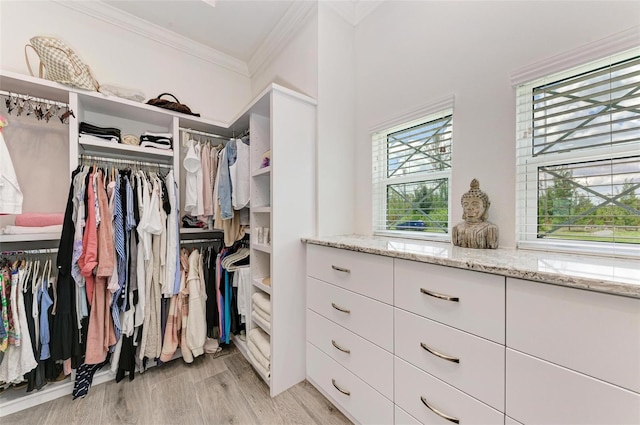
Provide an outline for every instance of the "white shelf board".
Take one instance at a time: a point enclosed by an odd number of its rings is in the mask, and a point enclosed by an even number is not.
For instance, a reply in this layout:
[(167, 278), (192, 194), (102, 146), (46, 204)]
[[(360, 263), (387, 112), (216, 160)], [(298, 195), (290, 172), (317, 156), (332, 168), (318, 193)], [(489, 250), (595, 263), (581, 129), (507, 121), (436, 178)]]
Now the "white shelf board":
[(258, 213), (271, 213), (271, 206), (264, 206), (260, 207), (250, 208), (251, 212)]
[(253, 278), (252, 281), (253, 285), (260, 290), (267, 293), (271, 295), (271, 286), (266, 285), (262, 283), (262, 278)]
[(32, 242), (43, 241), (60, 240), (61, 234), (59, 233), (39, 233), (35, 234), (21, 234), (13, 235), (15, 234), (0, 235), (0, 243), (19, 242)]
[(103, 143), (95, 141), (80, 141), (79, 144), (86, 153), (102, 153), (113, 154), (127, 157), (133, 154), (139, 158), (155, 159), (165, 161), (173, 159), (173, 150), (164, 150), (152, 148), (147, 148), (139, 146), (135, 146), (118, 143), (113, 143), (107, 142)]
[(250, 246), (256, 250), (261, 251), (267, 253), (271, 253), (271, 246), (269, 245), (253, 243), (252, 245)]
[(267, 175), (271, 173), (271, 165), (269, 165), (269, 166), (255, 170), (252, 172), (252, 176), (254, 177), (262, 175)]

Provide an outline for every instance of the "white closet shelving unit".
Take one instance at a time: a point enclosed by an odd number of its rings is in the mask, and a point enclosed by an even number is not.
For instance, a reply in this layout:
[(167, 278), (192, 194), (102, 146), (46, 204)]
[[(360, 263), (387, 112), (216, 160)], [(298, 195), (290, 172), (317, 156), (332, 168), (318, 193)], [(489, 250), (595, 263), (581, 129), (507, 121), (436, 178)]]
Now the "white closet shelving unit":
[[(271, 368), (269, 378), (255, 369), (268, 385), (272, 397), (305, 379), (305, 272), (305, 248), (299, 237), (315, 233), (315, 177), (316, 100), (275, 84), (270, 85), (245, 108), (230, 124), (181, 114), (140, 103), (73, 88), (42, 79), (0, 70), (0, 90), (30, 95), (35, 97), (67, 103), (77, 116), (69, 121), (69, 162), (60, 169), (59, 180), (50, 183), (68, 186), (71, 174), (79, 162), (79, 155), (84, 154), (99, 157), (118, 158), (172, 166), (177, 181), (181, 181), (181, 127), (228, 137), (248, 129), (251, 133), (251, 229), (267, 226), (270, 230), (270, 243), (251, 243), (251, 292), (262, 291), (270, 296), (272, 313), (270, 326)], [(118, 144), (78, 143), (78, 125), (83, 120), (96, 125), (121, 128), (122, 133), (139, 135), (146, 131), (173, 133), (174, 149), (170, 152)], [(28, 394), (0, 395), (0, 417), (69, 394), (73, 386), (72, 381), (46, 385), (41, 391)], [(54, 234), (0, 235), (1, 250), (14, 250), (57, 246), (60, 235)], [(180, 228), (181, 237), (189, 238), (220, 231)], [(107, 371), (96, 373), (93, 386), (108, 381), (114, 377)], [(234, 342), (249, 361), (246, 341), (232, 336)], [(271, 166), (260, 168), (263, 152), (271, 149)], [(263, 284), (264, 277), (271, 277), (271, 286)], [(249, 319), (247, 331), (258, 325)]]
[[(270, 331), (252, 319), (247, 325), (247, 332), (256, 327), (261, 327), (270, 337), (270, 379), (261, 374), (262, 378), (269, 384), (272, 397), (305, 379), (305, 257), (305, 246), (299, 241), (302, 234), (313, 234), (315, 229), (315, 178), (316, 100), (273, 83), (259, 95), (238, 118), (232, 126), (237, 129), (249, 128), (251, 144), (250, 152), (251, 192), (251, 268), (252, 292), (261, 291), (269, 295), (271, 304), (271, 316)], [(257, 242), (257, 227), (269, 229), (269, 241)], [(270, 166), (260, 168), (264, 152), (271, 150)], [(251, 361), (247, 354), (246, 342), (236, 339), (241, 352)], [(271, 285), (265, 285), (262, 280), (270, 276)]]

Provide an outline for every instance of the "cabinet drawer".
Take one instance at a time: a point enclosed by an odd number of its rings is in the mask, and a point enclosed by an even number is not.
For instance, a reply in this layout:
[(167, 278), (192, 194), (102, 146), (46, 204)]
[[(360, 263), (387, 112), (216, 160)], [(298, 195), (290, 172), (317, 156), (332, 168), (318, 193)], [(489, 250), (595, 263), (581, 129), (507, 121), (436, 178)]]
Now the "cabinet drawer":
[(421, 425), (419, 421), (400, 408), (396, 404), (395, 409), (395, 425)]
[[(504, 415), (491, 407), (469, 396), (399, 358), (395, 357), (395, 403), (421, 422), (425, 424), (444, 424), (451, 423), (442, 417), (446, 415), (459, 420), (460, 424), (504, 424)], [(440, 415), (434, 412), (434, 410), (440, 411)], [(430, 409), (425, 403), (431, 405)]]
[(364, 424), (393, 424), (394, 408), (393, 403), (339, 364), (311, 344), (307, 343), (307, 377), (335, 402), (347, 411), (357, 421)]
[(506, 382), (506, 414), (524, 424), (636, 424), (640, 423), (640, 395), (627, 390), (524, 354), (507, 349), (506, 360), (507, 367)]
[(393, 304), (393, 259), (389, 257), (362, 253), (352, 251), (309, 244), (307, 250), (307, 274), (313, 277), (389, 304)]
[(393, 352), (393, 307), (383, 303), (320, 281), (307, 276), (307, 307), (325, 317), (346, 328), (390, 352)]
[[(405, 260), (395, 260), (395, 306), (451, 326), (494, 341), (503, 344), (505, 339), (505, 278), (500, 276)], [(453, 297), (454, 301), (445, 299), (442, 296)]]
[[(467, 333), (399, 309), (395, 309), (395, 355), (407, 361), (453, 386), (501, 411), (504, 411), (504, 382), (505, 350), (503, 346)], [(438, 355), (451, 358), (443, 358)]]
[(509, 278), (507, 282), (507, 345), (512, 348), (640, 393), (640, 300), (618, 296)]
[(307, 310), (307, 340), (389, 399), (393, 401), (393, 355), (379, 347), (318, 314), (311, 310)]

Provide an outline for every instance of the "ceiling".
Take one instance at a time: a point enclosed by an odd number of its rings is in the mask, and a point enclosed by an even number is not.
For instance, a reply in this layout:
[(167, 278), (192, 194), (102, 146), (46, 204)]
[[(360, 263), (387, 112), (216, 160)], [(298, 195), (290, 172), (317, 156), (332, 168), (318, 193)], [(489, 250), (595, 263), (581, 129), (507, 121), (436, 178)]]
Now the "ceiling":
[(295, 1), (273, 0), (218, 0), (214, 1), (190, 0), (167, 0), (159, 1), (145, 0), (141, 1), (117, 0), (115, 1), (103, 1), (105, 4), (221, 52), (240, 60), (245, 63), (249, 61), (265, 39), (276, 27), (278, 23)]

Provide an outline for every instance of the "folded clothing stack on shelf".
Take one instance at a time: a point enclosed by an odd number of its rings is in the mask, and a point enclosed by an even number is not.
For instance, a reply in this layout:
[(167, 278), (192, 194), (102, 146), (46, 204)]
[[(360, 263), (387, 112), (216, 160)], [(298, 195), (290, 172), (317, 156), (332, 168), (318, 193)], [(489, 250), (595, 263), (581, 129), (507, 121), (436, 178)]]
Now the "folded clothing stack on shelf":
[(267, 293), (261, 292), (255, 292), (252, 296), (252, 319), (257, 322), (270, 332), (271, 324), (271, 310), (270, 297)]
[(121, 143), (121, 130), (116, 128), (108, 127), (100, 127), (82, 121), (79, 126), (79, 138), (81, 142), (102, 142)]
[(208, 228), (208, 223), (206, 223), (198, 219), (197, 217), (190, 215), (187, 214), (182, 217), (182, 227), (185, 228), (200, 228), (204, 229)]
[(11, 235), (24, 234), (55, 233), (61, 233), (64, 217), (64, 213), (24, 213), (16, 216), (15, 221), (15, 225), (8, 225), (4, 227), (0, 233), (5, 234), (13, 234)]
[(172, 133), (155, 133), (147, 131), (141, 135), (140, 140), (141, 143), (140, 146), (145, 147), (149, 147), (166, 150), (172, 150)]
[(264, 374), (268, 379), (270, 376), (270, 338), (265, 332), (258, 328), (256, 328), (249, 331), (247, 342), (249, 356), (254, 366)]

